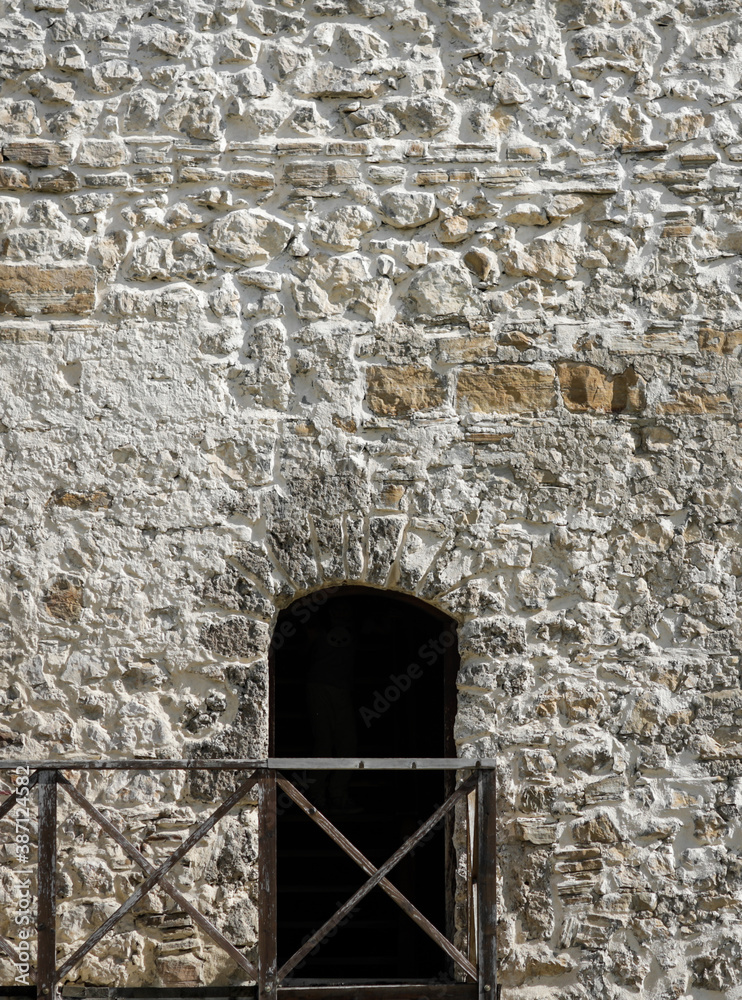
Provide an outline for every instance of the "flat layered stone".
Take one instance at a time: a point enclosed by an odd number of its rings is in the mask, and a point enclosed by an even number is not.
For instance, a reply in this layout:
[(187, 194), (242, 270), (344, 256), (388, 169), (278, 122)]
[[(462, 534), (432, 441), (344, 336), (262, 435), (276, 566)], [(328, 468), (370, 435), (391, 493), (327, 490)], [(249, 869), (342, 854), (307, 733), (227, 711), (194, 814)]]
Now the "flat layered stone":
[(622, 412), (639, 413), (646, 404), (645, 381), (630, 368), (612, 377), (595, 366), (570, 362), (561, 362), (556, 365), (563, 399), (566, 407), (573, 412), (582, 412), (595, 411), (617, 413)]
[(28, 140), (18, 140), (4, 143), (2, 147), (2, 158), (10, 162), (21, 163), (34, 167), (60, 166), (71, 162), (72, 154), (71, 148), (68, 144), (42, 140), (26, 139)]
[(22, 316), (69, 313), (84, 315), (89, 314), (95, 306), (96, 278), (95, 269), (89, 265), (57, 266), (45, 267), (33, 264), (0, 264), (0, 313), (9, 313)]
[(497, 412), (519, 414), (531, 413), (555, 408), (557, 400), (553, 371), (537, 369), (515, 364), (503, 364), (498, 366), (470, 367), (462, 368), (458, 376), (457, 399), (460, 408), (483, 413)]
[(404, 417), (414, 412), (425, 411), (441, 405), (445, 399), (445, 387), (441, 376), (425, 365), (387, 366), (374, 365), (367, 370), (367, 386), (366, 401), (370, 410), (378, 416)]

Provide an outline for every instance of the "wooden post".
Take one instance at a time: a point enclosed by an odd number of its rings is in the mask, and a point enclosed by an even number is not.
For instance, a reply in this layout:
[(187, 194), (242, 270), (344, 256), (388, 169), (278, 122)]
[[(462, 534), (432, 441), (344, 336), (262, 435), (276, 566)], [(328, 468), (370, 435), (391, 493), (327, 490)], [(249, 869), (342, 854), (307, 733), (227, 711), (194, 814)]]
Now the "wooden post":
[(478, 937), (477, 948), (479, 983), (479, 1000), (496, 1000), (497, 956), (496, 941), (496, 778), (494, 770), (484, 769), (479, 773), (478, 786), (478, 877), (477, 881)]
[(56, 906), (55, 893), (56, 871), (57, 803), (57, 770), (40, 771), (38, 785), (38, 854), (37, 947), (37, 971), (36, 976), (37, 1000), (54, 1000), (56, 983)]
[(276, 833), (276, 773), (266, 769), (261, 775), (259, 787), (259, 932), (258, 953), (258, 1000), (275, 1000), (276, 995), (277, 953), (277, 883), (276, 876), (277, 856)]

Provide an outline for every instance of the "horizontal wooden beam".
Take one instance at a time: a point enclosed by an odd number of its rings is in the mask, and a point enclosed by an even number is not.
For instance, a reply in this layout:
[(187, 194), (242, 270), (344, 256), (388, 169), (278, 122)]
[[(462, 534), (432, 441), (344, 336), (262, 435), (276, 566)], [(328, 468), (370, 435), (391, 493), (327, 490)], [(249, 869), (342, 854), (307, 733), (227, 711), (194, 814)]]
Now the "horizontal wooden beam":
[[(344, 982), (341, 986), (303, 980), (300, 985), (282, 985), (277, 988), (277, 994), (285, 1000), (317, 1000), (323, 998), (330, 1000), (352, 1000), (357, 997), (361, 1000), (443, 1000), (476, 1000), (477, 984), (431, 982), (395, 983)], [(197, 987), (141, 987), (135, 988), (113, 987), (83, 987), (68, 984), (59, 991), (65, 1000), (254, 1000), (255, 986), (245, 985)], [(31, 990), (0, 989), (0, 996), (32, 996)]]
[(259, 768), (277, 770), (455, 770), (475, 768), (489, 769), (495, 767), (495, 758), (325, 758), (314, 757), (294, 758), (271, 758), (254, 759), (190, 759), (168, 760), (161, 759), (79, 760), (0, 761), (0, 771), (13, 769), (20, 766), (42, 771), (57, 770), (238, 770)]
[(453, 770), (485, 768), (495, 768), (496, 760), (487, 758), (325, 758), (311, 757), (309, 758), (268, 758), (268, 767), (282, 771), (289, 770)]
[(375, 985), (304, 986), (280, 985), (276, 993), (285, 1000), (314, 1000), (319, 997), (323, 1000), (475, 1000), (477, 993), (477, 984), (464, 984), (454, 983), (448, 984), (432, 983), (426, 984)]

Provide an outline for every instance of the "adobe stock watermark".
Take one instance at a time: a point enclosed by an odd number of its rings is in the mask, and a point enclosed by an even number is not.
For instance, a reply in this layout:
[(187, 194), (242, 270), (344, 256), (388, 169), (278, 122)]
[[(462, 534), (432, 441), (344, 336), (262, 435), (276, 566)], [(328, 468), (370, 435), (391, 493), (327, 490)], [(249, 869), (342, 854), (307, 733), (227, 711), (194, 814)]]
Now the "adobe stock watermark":
[(15, 984), (19, 986), (31, 986), (30, 972), (31, 968), (31, 939), (33, 932), (33, 898), (31, 890), (31, 878), (32, 872), (29, 866), (31, 846), (31, 812), (29, 806), (29, 792), (30, 768), (25, 766), (16, 767), (14, 776), (16, 787), (17, 800), (13, 810), (15, 822), (15, 831), (14, 844), (20, 868), (16, 873), (21, 877), (16, 886), (15, 912), (12, 920), (18, 927), (17, 935), (18, 939)]
[[(414, 682), (423, 676), (425, 669), (417, 662), (413, 662), (399, 674), (390, 674), (388, 679), (390, 683), (382, 689), (374, 690), (370, 707), (365, 705), (359, 709), (359, 713), (367, 729), (387, 711), (404, 694), (410, 690)], [(456, 634), (449, 629), (445, 629), (436, 638), (425, 643), (418, 649), (418, 658), (424, 661), (427, 666), (432, 666), (438, 657), (444, 654), (446, 650), (452, 647), (456, 641)]]

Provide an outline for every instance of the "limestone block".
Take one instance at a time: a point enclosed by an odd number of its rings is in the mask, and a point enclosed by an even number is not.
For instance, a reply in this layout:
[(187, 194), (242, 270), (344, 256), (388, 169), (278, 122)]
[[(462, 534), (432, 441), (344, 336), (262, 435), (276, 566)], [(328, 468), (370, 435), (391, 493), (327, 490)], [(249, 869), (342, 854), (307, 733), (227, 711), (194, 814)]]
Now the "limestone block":
[(43, 600), (47, 611), (53, 618), (66, 622), (75, 623), (80, 619), (83, 607), (82, 602), (83, 589), (81, 581), (58, 576), (46, 589)]
[(66, 143), (51, 142), (46, 140), (17, 140), (5, 143), (2, 147), (2, 153), (3, 159), (12, 162), (23, 163), (33, 167), (57, 166), (70, 163), (72, 156), (72, 151), (70, 145)]
[(554, 408), (557, 399), (554, 384), (553, 370), (542, 370), (514, 364), (503, 364), (497, 366), (463, 367), (458, 375), (457, 396), (459, 408), (476, 412), (489, 413), (493, 412), (522, 414), (531, 413)]
[(29, 172), (15, 167), (4, 166), (0, 166), (0, 190), (28, 190), (31, 186)]
[(113, 168), (125, 163), (127, 158), (125, 144), (120, 140), (84, 139), (80, 146), (76, 160), (83, 165), (101, 168)]
[(473, 289), (468, 271), (456, 264), (440, 262), (428, 265), (417, 272), (410, 283), (408, 293), (417, 313), (435, 318), (458, 316), (474, 306)]
[(46, 63), (46, 57), (43, 47), (37, 43), (31, 43), (18, 48), (8, 45), (6, 41), (0, 54), (0, 79), (12, 80), (17, 74), (33, 70), (42, 70)]
[(383, 220), (396, 228), (414, 228), (422, 226), (433, 220), (438, 215), (434, 195), (427, 192), (411, 192), (400, 189), (392, 189), (381, 195), (380, 206)]
[(456, 244), (464, 241), (470, 236), (470, 229), (468, 220), (460, 214), (446, 218), (441, 222), (439, 230), (439, 239), (442, 244)]
[(707, 326), (699, 328), (698, 341), (700, 349), (720, 354), (732, 354), (742, 343), (742, 329), (728, 330), (720, 330)]
[(60, 267), (47, 267), (31, 264), (0, 264), (0, 313), (9, 313), (21, 316), (62, 313), (89, 314), (95, 306), (96, 279), (95, 270), (86, 264)]
[(369, 518), (369, 555), (367, 571), (367, 579), (372, 583), (383, 587), (388, 581), (406, 524), (406, 519), (392, 515)]
[(700, 388), (678, 390), (675, 398), (657, 404), (657, 412), (662, 414), (675, 415), (723, 415), (732, 413), (732, 404), (729, 396), (724, 393), (712, 393)]
[(386, 57), (388, 50), (388, 45), (375, 31), (355, 26), (341, 26), (335, 35), (334, 44), (354, 62), (361, 62)]
[(301, 160), (297, 162), (288, 162), (284, 168), (284, 178), (298, 188), (318, 189), (331, 185), (337, 185), (350, 184), (358, 180), (360, 176), (357, 165), (353, 162), (341, 161), (322, 163)]
[(445, 388), (442, 378), (429, 367), (418, 365), (396, 366), (383, 366), (375, 365), (368, 368), (367, 375), (367, 385), (366, 402), (372, 412), (379, 416), (404, 417), (416, 412), (428, 410), (441, 405), (445, 399)]
[(579, 820), (572, 824), (572, 834), (576, 843), (583, 845), (596, 844), (610, 844), (619, 842), (622, 838), (609, 813), (605, 811), (598, 811), (589, 818), (584, 820)]
[(350, 98), (354, 97), (365, 98), (373, 97), (381, 86), (381, 81), (370, 75), (353, 70), (348, 70), (326, 63), (298, 70), (292, 81), (293, 89), (302, 96), (321, 98)]
[(278, 218), (258, 209), (234, 211), (215, 221), (208, 231), (207, 242), (211, 249), (230, 260), (243, 264), (252, 265), (266, 263), (285, 249), (292, 234), (292, 226)]
[(369, 209), (361, 206), (343, 206), (336, 209), (323, 219), (317, 221), (311, 228), (312, 235), (316, 243), (326, 248), (338, 250), (358, 250), (360, 238), (375, 227), (377, 223), (375, 216)]
[(632, 369), (627, 369), (622, 373), (611, 377), (594, 366), (569, 362), (559, 362), (556, 366), (563, 399), (567, 409), (576, 412), (598, 411), (605, 412), (622, 412), (637, 413), (643, 411), (646, 401), (644, 380)]
[(519, 203), (511, 209), (505, 217), (507, 222), (515, 226), (544, 226), (549, 224), (549, 218), (544, 209), (537, 205), (532, 203)]
[(503, 267), (506, 274), (539, 278), (549, 282), (573, 278), (576, 273), (576, 260), (573, 251), (554, 240), (545, 238), (537, 238), (525, 248), (517, 246), (503, 254)]
[(66, 229), (61, 232), (52, 230), (36, 229), (25, 230), (21, 229), (8, 233), (2, 243), (6, 261), (43, 260), (50, 262), (80, 258), (85, 254), (87, 243), (82, 235), (70, 229)]
[(487, 248), (477, 247), (468, 251), (463, 258), (465, 264), (479, 279), (486, 282), (490, 277), (497, 278), (499, 275), (499, 261), (496, 254)]
[(399, 102), (395, 101), (389, 103), (389, 107), (407, 130), (420, 138), (427, 139), (446, 131), (454, 123), (456, 116), (456, 106), (450, 101), (438, 96), (424, 95)]
[(231, 617), (204, 626), (200, 635), (202, 645), (217, 655), (233, 659), (253, 660), (265, 654), (269, 638), (268, 630), (264, 624), (242, 617)]

